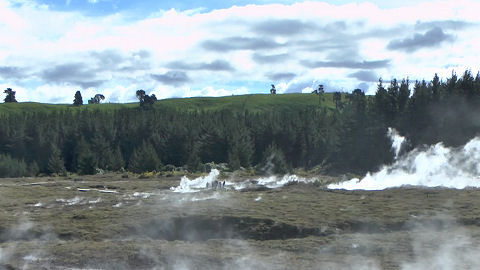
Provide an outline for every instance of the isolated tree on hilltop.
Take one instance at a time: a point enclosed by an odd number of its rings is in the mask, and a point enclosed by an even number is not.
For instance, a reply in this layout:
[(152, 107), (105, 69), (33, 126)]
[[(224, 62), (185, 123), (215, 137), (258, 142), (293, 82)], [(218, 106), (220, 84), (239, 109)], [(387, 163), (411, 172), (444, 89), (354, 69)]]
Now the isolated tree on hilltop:
[(318, 95), (319, 97), (319, 105), (320, 103), (320, 102), (324, 100), (324, 86), (322, 85), (318, 85), (318, 89), (313, 90), (312, 93)]
[(100, 104), (101, 102), (101, 101), (105, 99), (105, 96), (101, 94), (96, 94), (95, 96), (91, 98), (88, 102), (88, 104)]
[(17, 100), (15, 98), (16, 91), (14, 91), (10, 88), (6, 88), (8, 89), (4, 90), (4, 93), (8, 95), (4, 98), (5, 103), (17, 102)]
[(155, 94), (150, 95), (152, 96), (146, 95), (145, 91), (140, 89), (136, 91), (136, 95), (137, 99), (139, 99), (141, 107), (150, 106), (154, 104), (157, 99), (155, 95)]
[(276, 89), (274, 84), (271, 85), (272, 88), (270, 90), (270, 94), (276, 94)]
[(79, 106), (83, 105), (83, 101), (82, 96), (80, 92), (81, 91), (76, 91), (74, 98), (73, 105), (78, 106)]
[(144, 90), (141, 89), (136, 91), (136, 94), (137, 100), (138, 98), (141, 104), (144, 99), (146, 94)]

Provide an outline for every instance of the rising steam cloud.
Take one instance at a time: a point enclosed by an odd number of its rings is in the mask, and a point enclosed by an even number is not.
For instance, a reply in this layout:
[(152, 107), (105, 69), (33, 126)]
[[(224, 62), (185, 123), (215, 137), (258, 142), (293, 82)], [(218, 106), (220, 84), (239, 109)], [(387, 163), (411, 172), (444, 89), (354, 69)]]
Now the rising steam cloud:
[(418, 148), (404, 155), (398, 156), (405, 139), (398, 134), (395, 130), (390, 129), (388, 133), (392, 141), (392, 147), (396, 156), (394, 163), (388, 166), (384, 166), (380, 171), (373, 173), (369, 173), (362, 179), (355, 178), (342, 183), (329, 185), (328, 189), (338, 189), (355, 190), (359, 189), (368, 190), (382, 190), (388, 188), (406, 186), (443, 187), (461, 189), (468, 187), (480, 187), (480, 138), (476, 137), (463, 146), (456, 148), (445, 147), (442, 142), (426, 148)]

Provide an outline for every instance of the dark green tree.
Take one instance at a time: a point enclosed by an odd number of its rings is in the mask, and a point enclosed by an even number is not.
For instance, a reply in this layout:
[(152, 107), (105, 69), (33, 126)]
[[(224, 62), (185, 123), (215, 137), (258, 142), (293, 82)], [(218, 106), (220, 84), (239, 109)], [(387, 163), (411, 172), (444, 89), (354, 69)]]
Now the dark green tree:
[(88, 104), (100, 104), (105, 98), (105, 96), (101, 94), (96, 94), (95, 96), (91, 98), (88, 102)]
[(112, 157), (107, 164), (106, 169), (109, 170), (114, 171), (118, 171), (123, 170), (123, 169), (125, 166), (125, 162), (123, 158), (122, 154), (119, 147), (116, 147), (114, 151), (112, 153)]
[(352, 93), (347, 96), (347, 98), (352, 106), (352, 110), (353, 109), (355, 113), (361, 114), (365, 113), (367, 102), (365, 94), (361, 89), (356, 89), (352, 91)]
[(151, 107), (157, 100), (156, 96), (153, 94), (150, 96), (145, 94), (147, 93), (143, 90), (137, 90), (136, 92), (136, 96), (140, 103), (140, 107), (147, 108)]
[(474, 78), (472, 75), (470, 70), (466, 70), (463, 75), (461, 79), (459, 80), (460, 86), (463, 92), (463, 96), (464, 96), (469, 99), (473, 97), (475, 92), (475, 87)]
[(91, 175), (96, 174), (97, 162), (97, 160), (94, 154), (90, 152), (82, 152), (78, 157), (78, 166), (77, 171), (79, 174), (86, 175)]
[(445, 87), (446, 85), (446, 96), (449, 97), (458, 93), (462, 91), (458, 91), (458, 87), (457, 82), (458, 82), (458, 78), (455, 72), (453, 70), (450, 78), (448, 78)]
[(82, 96), (80, 91), (76, 91), (73, 102), (73, 105), (78, 106), (79, 106), (83, 105), (83, 101)]
[(390, 108), (390, 99), (387, 91), (383, 85), (383, 81), (381, 77), (377, 86), (377, 90), (375, 94), (374, 101), (374, 109), (378, 115), (378, 116), (382, 118), (383, 121), (389, 121), (390, 119), (389, 114)]
[(4, 90), (4, 93), (7, 94), (7, 95), (4, 100), (5, 103), (10, 103), (17, 102), (17, 101), (15, 97), (16, 91), (14, 91), (10, 88), (6, 88), (8, 89)]
[(333, 101), (337, 110), (342, 108), (342, 96), (341, 92), (334, 92), (333, 95)]
[(29, 176), (37, 176), (40, 171), (40, 169), (36, 161), (34, 160), (33, 162), (29, 164), (27, 168)]
[(403, 113), (405, 110), (410, 96), (409, 81), (408, 79), (403, 79), (401, 82), (399, 89), (398, 98), (398, 109), (399, 113)]
[(194, 147), (193, 147), (188, 156), (188, 158), (186, 162), (186, 167), (187, 165), (188, 170), (192, 172), (201, 171), (202, 167), (201, 159), (200, 158), (198, 152), (199, 152), (198, 148)]
[(477, 99), (480, 98), (480, 72), (477, 72), (477, 74), (474, 81), (474, 92), (475, 96)]
[(136, 96), (137, 98), (140, 102), (141, 105), (144, 101), (146, 94), (144, 90), (141, 89), (136, 91)]
[(399, 87), (398, 83), (396, 79), (392, 79), (390, 83), (390, 85), (387, 89), (388, 99), (387, 110), (387, 114), (388, 120), (390, 125), (392, 125), (396, 119), (399, 109), (398, 101), (399, 95)]
[(271, 85), (270, 94), (271, 94), (275, 95), (276, 93), (276, 89), (274, 84)]
[(144, 141), (140, 147), (135, 148), (130, 158), (129, 165), (128, 169), (133, 172), (138, 173), (146, 172), (151, 171), (156, 171), (160, 169), (162, 165), (160, 160), (157, 155), (156, 151), (150, 143)]
[(50, 156), (48, 160), (47, 168), (47, 172), (50, 174), (54, 174), (65, 175), (66, 171), (63, 158), (61, 155), (60, 151), (58, 149), (55, 145), (51, 145), (50, 154)]
[(437, 102), (440, 101), (441, 95), (441, 83), (439, 78), (436, 72), (435, 75), (432, 81), (432, 97), (433, 101)]

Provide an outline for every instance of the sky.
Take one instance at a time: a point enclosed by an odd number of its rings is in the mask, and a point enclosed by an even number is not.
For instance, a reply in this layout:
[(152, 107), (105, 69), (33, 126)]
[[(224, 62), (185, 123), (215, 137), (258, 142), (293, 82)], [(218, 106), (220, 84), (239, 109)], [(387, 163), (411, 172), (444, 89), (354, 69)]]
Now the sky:
[(309, 93), (321, 83), (327, 91), (351, 91), (358, 88), (374, 95), (379, 78), (386, 82), (392, 79), (431, 80), (436, 72), (444, 80), (454, 72), (461, 75), (465, 70), (471, 70), (474, 75), (480, 70), (480, 0), (442, 1), (438, 0), (368, 1), (322, 1), (260, 0), (207, 1), (147, 0), (142, 1), (114, 0), (0, 0), (0, 89), (11, 88), (17, 92), (16, 97), (19, 102), (72, 103), (76, 91), (80, 90), (85, 102), (97, 93), (103, 94), (108, 102), (134, 102), (136, 90), (141, 89), (160, 98), (237, 95), (269, 92), (271, 84), (276, 84), (277, 93)]

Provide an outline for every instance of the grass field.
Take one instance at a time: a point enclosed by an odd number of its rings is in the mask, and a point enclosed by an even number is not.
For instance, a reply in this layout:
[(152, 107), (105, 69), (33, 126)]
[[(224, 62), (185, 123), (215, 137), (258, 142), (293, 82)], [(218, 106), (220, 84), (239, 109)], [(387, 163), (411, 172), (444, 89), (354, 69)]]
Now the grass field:
[[(313, 106), (318, 107), (335, 108), (331, 93), (325, 93), (322, 101), (319, 101), (319, 96), (312, 94), (290, 94), (268, 95), (261, 94), (217, 97), (172, 98), (157, 101), (154, 107), (161, 107), (183, 111), (201, 111), (234, 110), (247, 110), (252, 112), (256, 112), (275, 109), (281, 111), (298, 110)], [(21, 102), (17, 103), (4, 103), (0, 104), (0, 114), (23, 113), (39, 113), (58, 112), (68, 110), (76, 111), (89, 109), (108, 110), (113, 110), (125, 108), (136, 108), (140, 105), (137, 103), (127, 103), (123, 104), (117, 103), (92, 104), (76, 107), (70, 104), (48, 104), (32, 102)]]
[(174, 193), (168, 188), (179, 184), (179, 177), (138, 179), (134, 174), (126, 178), (119, 174), (76, 177), (4, 179), (0, 182), (0, 269), (226, 269), (424, 269), (449, 263), (453, 267), (441, 269), (471, 269), (480, 262), (476, 256), (480, 242), (480, 191), (476, 189), (462, 190), (443, 189), (399, 188), (380, 191), (355, 191), (327, 190), (322, 185), (296, 184), (276, 189), (254, 189), (241, 192), (229, 190), (207, 190), (189, 194)]

